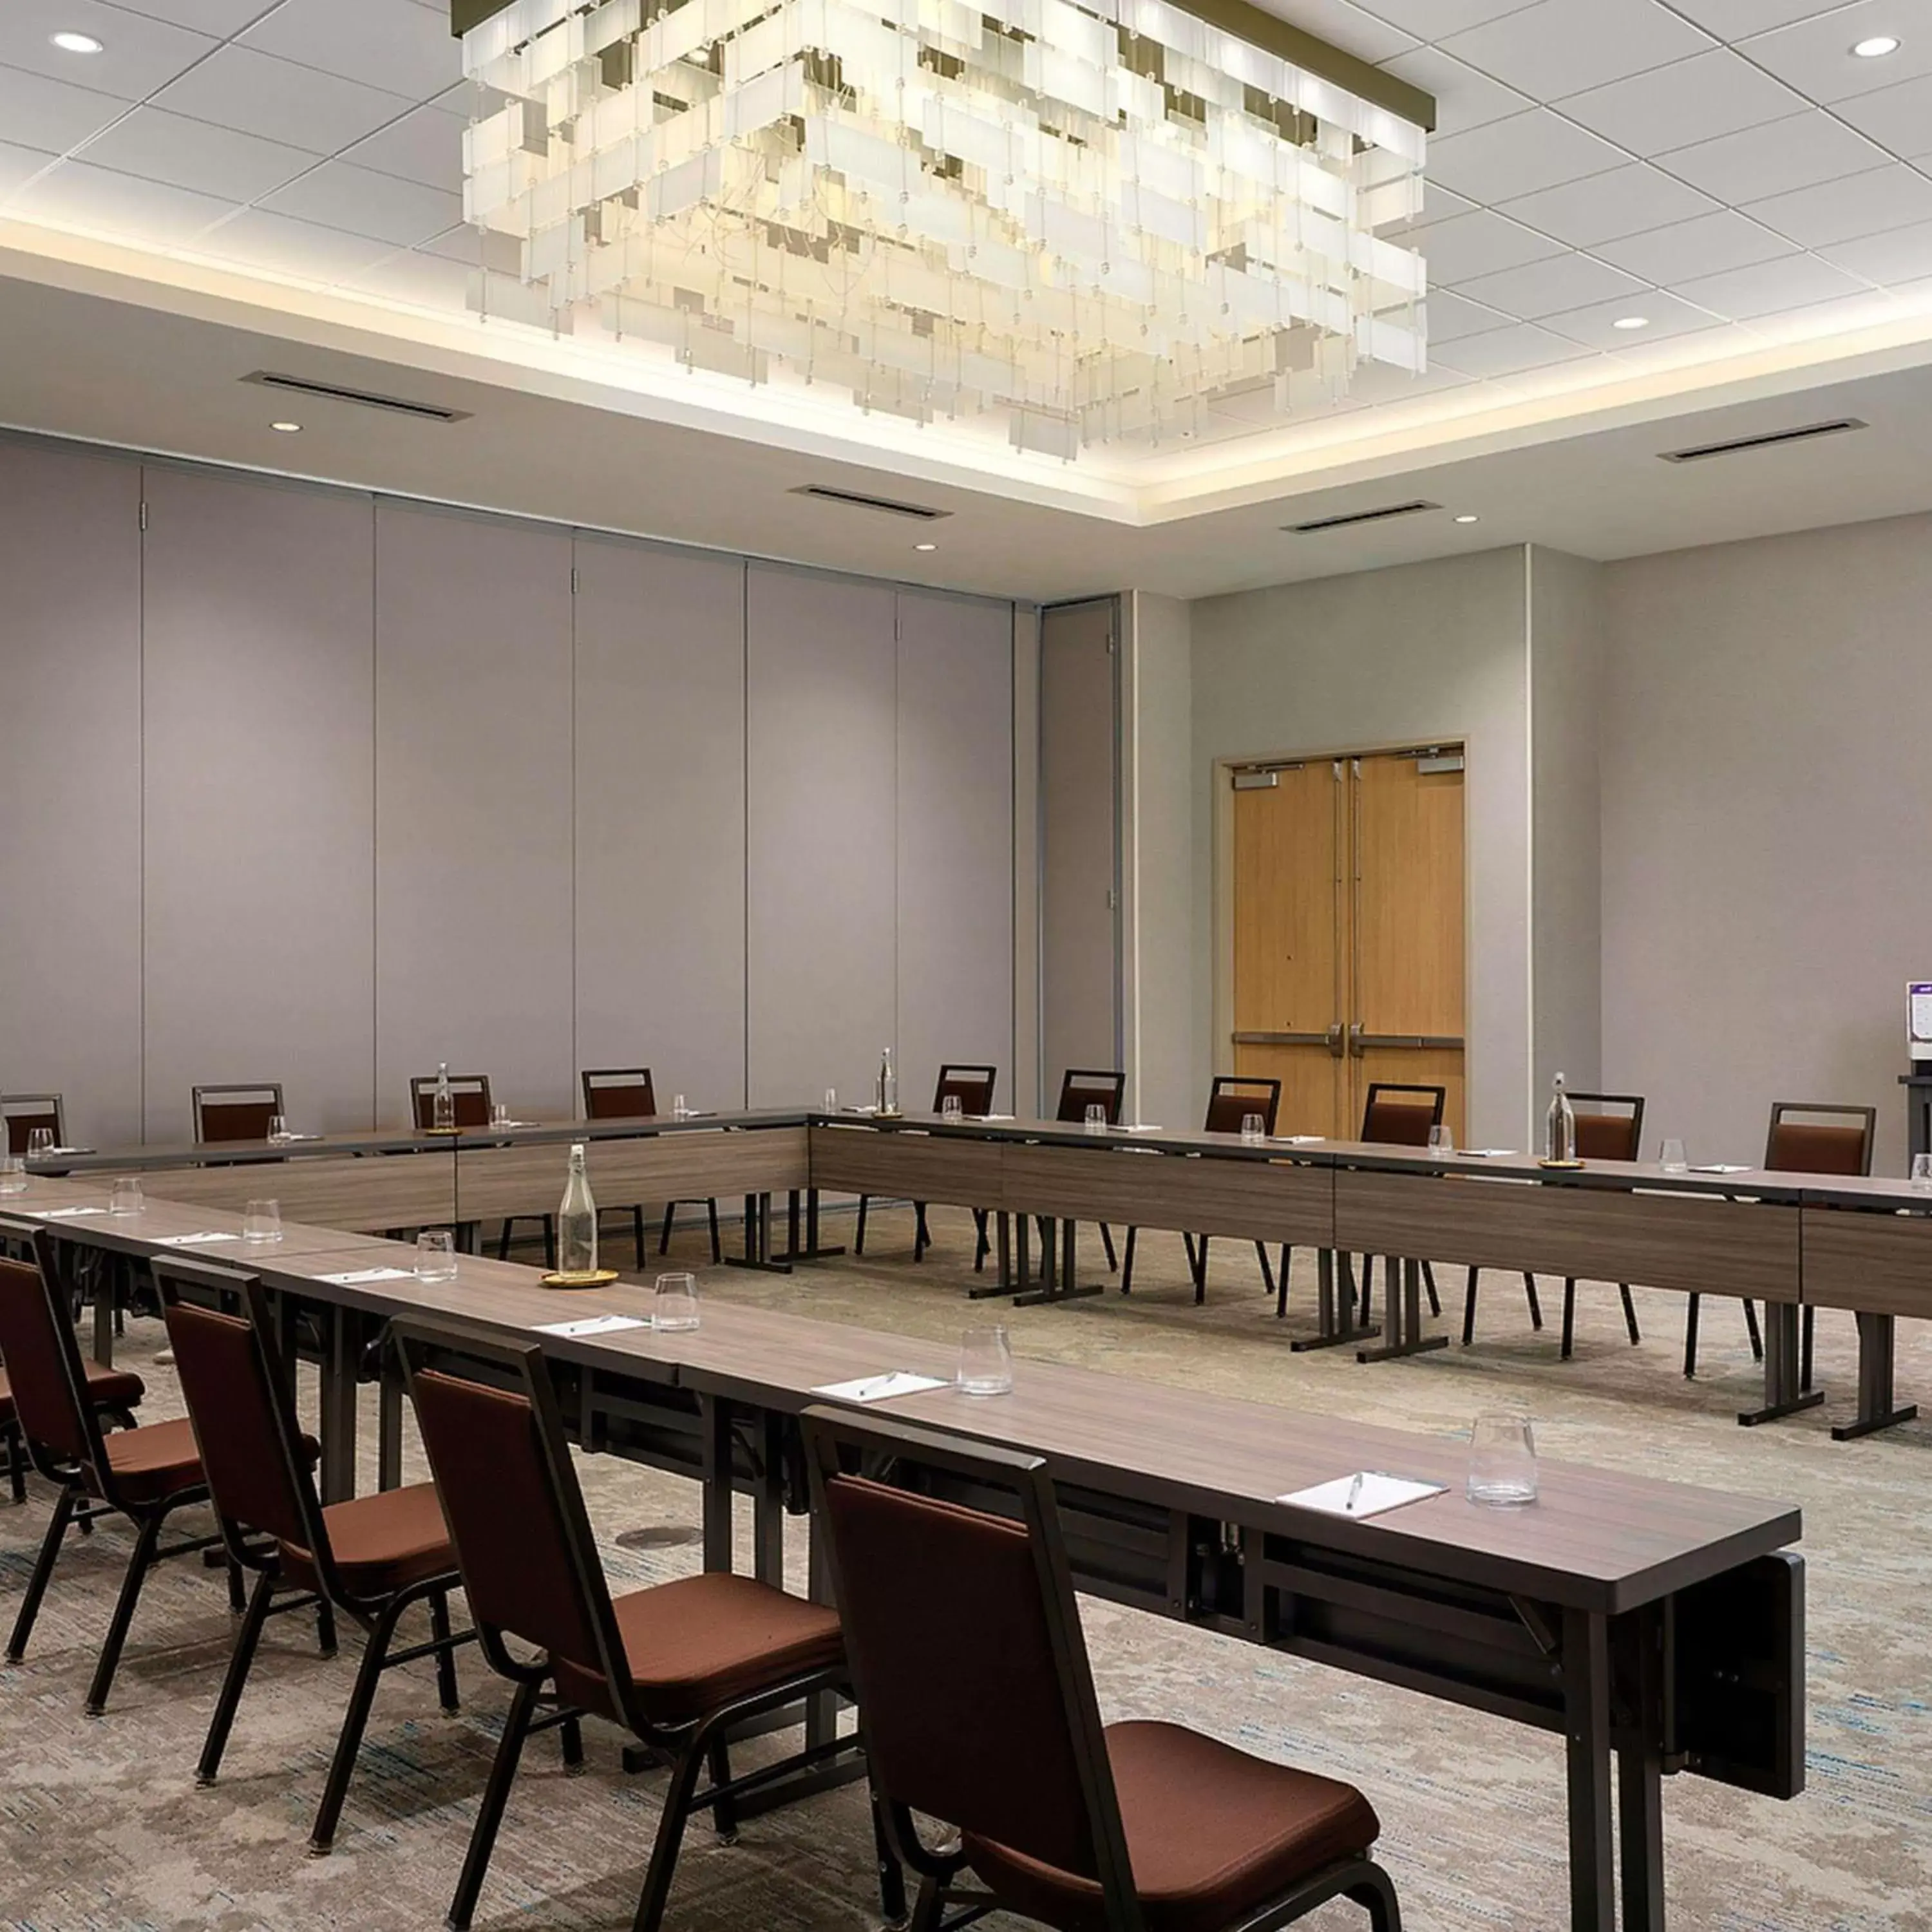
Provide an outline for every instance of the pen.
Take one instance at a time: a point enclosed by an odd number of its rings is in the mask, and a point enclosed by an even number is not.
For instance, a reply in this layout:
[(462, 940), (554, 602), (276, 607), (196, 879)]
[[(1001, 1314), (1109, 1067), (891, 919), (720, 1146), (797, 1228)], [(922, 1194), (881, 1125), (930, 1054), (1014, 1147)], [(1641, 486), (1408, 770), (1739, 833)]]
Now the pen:
[(1352, 1478), (1344, 1513), (1354, 1514), (1359, 1499), (1364, 1480), (1363, 1474), (1358, 1472)]

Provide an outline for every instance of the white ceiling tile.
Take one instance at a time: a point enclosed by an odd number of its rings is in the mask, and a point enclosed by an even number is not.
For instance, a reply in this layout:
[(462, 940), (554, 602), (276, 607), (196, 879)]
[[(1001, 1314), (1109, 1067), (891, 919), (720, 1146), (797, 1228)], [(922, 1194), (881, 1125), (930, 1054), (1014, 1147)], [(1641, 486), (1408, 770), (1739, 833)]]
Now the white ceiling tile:
[[(1748, 56), (1816, 101), (1828, 104), (1888, 87), (1932, 70), (1932, 13), (1920, 0), (1857, 0), (1856, 3), (1750, 39), (1742, 47)], [(1851, 53), (1852, 46), (1866, 38), (1889, 34), (1902, 42), (1897, 51), (1882, 58), (1862, 58)]]
[[(1622, 352), (1641, 349), (1645, 344), (1725, 325), (1716, 316), (1658, 290), (1652, 289), (1571, 310), (1548, 314), (1540, 318), (1542, 326), (1593, 349)], [(1641, 315), (1648, 325), (1638, 332), (1620, 330), (1615, 326), (1619, 320)]]
[(1492, 203), (1617, 166), (1627, 158), (1619, 150), (1545, 110), (1540, 109), (1486, 124), (1430, 144), (1427, 170), (1453, 190), (1480, 203)]
[(395, 4), (397, 0), (282, 0), (282, 3), (241, 37), (239, 44), (421, 101), (462, 79), (460, 44), (451, 34), (448, 22), (424, 9)]
[(1420, 47), (1411, 52), (1381, 64), (1387, 72), (1430, 93), (1438, 102), (1436, 135), (1441, 138), (1514, 114), (1528, 111), (1535, 103), (1437, 49)]
[(514, 237), (482, 230), (466, 224), (455, 226), (424, 245), (423, 251), (470, 266), (484, 266), (502, 274), (518, 274), (520, 269), (520, 245)]
[(1715, 212), (1718, 206), (1708, 197), (1646, 163), (1632, 164), (1502, 203), (1502, 212), (1573, 247), (1586, 248)]
[(118, 98), (0, 64), (0, 128), (9, 142), (53, 153), (64, 153), (127, 112), (128, 103)]
[(1367, 9), (1379, 17), (1408, 31), (1424, 40), (1434, 41), (1504, 14), (1523, 10), (1534, 0), (1364, 0)]
[(1448, 285), (1562, 253), (1562, 245), (1508, 218), (1485, 209), (1445, 220), (1418, 238), (1432, 286)]
[(1802, 112), (1808, 104), (1784, 83), (1770, 77), (1734, 52), (1718, 49), (1562, 100), (1561, 112), (1638, 155), (1648, 156)]
[(1894, 288), (1932, 274), (1932, 221), (1928, 221), (1821, 248), (1818, 252), (1833, 264), (1883, 286)]
[(356, 165), (460, 194), (463, 183), (463, 127), (447, 114), (427, 104), (346, 151), (342, 158)]
[(1684, 282), (1674, 292), (1687, 301), (1734, 319), (1751, 319), (1785, 312), (1859, 291), (1857, 280), (1816, 257), (1802, 254)]
[(1451, 344), (1444, 358), (1444, 364), (1472, 377), (1484, 378), (1505, 375), (1580, 358), (1592, 352), (1579, 344), (1538, 326), (1525, 323), (1471, 336)]
[(134, 237), (146, 243), (166, 244), (184, 242), (233, 210), (234, 203), (76, 161), (65, 161), (16, 195), (8, 212), (74, 230)]
[(326, 163), (266, 197), (262, 206), (278, 213), (386, 242), (393, 248), (415, 246), (442, 233), (463, 217), (460, 195), (334, 160)]
[(1465, 298), (1461, 293), (1436, 289), (1426, 296), (1427, 340), (1432, 346), (1506, 326), (1516, 318), (1512, 314)]
[(1653, 0), (1542, 0), (1527, 10), (1450, 37), (1442, 43), (1445, 51), (1507, 84), (1545, 102), (1605, 84), (1632, 74), (1688, 58), (1711, 46), (1710, 36)]
[(155, 105), (323, 154), (333, 154), (406, 111), (414, 103), (403, 98), (231, 44), (224, 46), (163, 92)]
[(1877, 167), (1888, 158), (1866, 139), (1815, 108), (1798, 115), (1678, 149), (1658, 158), (1659, 166), (1731, 206)]
[(1912, 159), (1932, 155), (1932, 75), (1922, 76), (1839, 104), (1834, 111), (1880, 145), (1904, 158)]
[(1446, 220), (1472, 211), (1477, 204), (1451, 192), (1433, 181), (1424, 183), (1424, 203), (1422, 213), (1409, 221), (1393, 224), (1377, 232), (1384, 237), (1399, 242)]
[(314, 156), (302, 150), (152, 107), (141, 106), (86, 145), (80, 155), (88, 162), (240, 203), (255, 200), (316, 164)]
[(346, 286), (423, 308), (441, 310), (466, 311), (471, 271), (461, 264), (438, 256), (413, 250), (393, 254), (364, 273), (349, 278)]
[(271, 269), (310, 283), (332, 284), (365, 272), (394, 251), (388, 243), (338, 231), (259, 208), (250, 208), (202, 237), (197, 244), (197, 252)]
[[(482, 89), (466, 79), (436, 94), (424, 104), (466, 121), (483, 118), (478, 110), (478, 94), (484, 96), (486, 102), (501, 100), (503, 98), (494, 90)], [(494, 107), (487, 107), (485, 111), (495, 111)]]
[(1677, 10), (1724, 40), (1735, 41), (1826, 10), (1841, 0), (1674, 0)]
[(1726, 210), (1600, 244), (1594, 252), (1648, 282), (1671, 286), (1690, 278), (1749, 266), (1795, 252), (1792, 244), (1733, 211)]
[[(140, 14), (126, 13), (96, 0), (7, 0), (0, 8), (0, 62), (131, 101), (146, 98), (218, 46), (215, 40)], [(52, 34), (62, 30), (88, 34), (103, 43), (100, 52), (82, 56), (65, 52), (52, 44)]]
[(1619, 270), (1584, 255), (1571, 254), (1510, 269), (1461, 285), (1456, 292), (1470, 299), (1502, 310), (1511, 317), (1528, 320), (1645, 292), (1647, 285)]
[(1745, 205), (1742, 212), (1802, 246), (1811, 248), (1854, 239), (1932, 218), (1932, 179), (1900, 164), (1893, 164), (1875, 170)]
[(256, 19), (274, 0), (110, 0), (118, 10), (146, 16), (220, 38), (226, 38)]
[(21, 185), (51, 164), (57, 158), (46, 152), (0, 142), (0, 200), (3, 200)]

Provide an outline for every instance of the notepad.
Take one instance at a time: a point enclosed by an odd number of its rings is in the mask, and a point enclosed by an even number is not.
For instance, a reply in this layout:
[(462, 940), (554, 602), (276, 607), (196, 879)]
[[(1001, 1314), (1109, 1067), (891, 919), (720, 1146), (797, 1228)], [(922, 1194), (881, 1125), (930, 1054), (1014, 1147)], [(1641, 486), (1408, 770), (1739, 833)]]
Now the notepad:
[(205, 1231), (160, 1238), (157, 1244), (172, 1247), (186, 1247), (211, 1244), (238, 1242), (242, 1238), (238, 1233)]
[(1132, 1124), (1119, 1124), (1112, 1127), (1110, 1131), (1127, 1134), (1148, 1133), (1164, 1131), (1158, 1124), (1135, 1123)]
[(322, 1275), (316, 1278), (333, 1285), (344, 1286), (356, 1286), (382, 1281), (412, 1279), (412, 1270), (386, 1267), (379, 1267), (363, 1270)]
[(1319, 1135), (1299, 1134), (1268, 1137), (1275, 1144), (1298, 1145), (1321, 1144), (1327, 1137)]
[(567, 1339), (583, 1338), (650, 1326), (647, 1321), (632, 1316), (606, 1315), (537, 1326), (535, 1332)]
[(1748, 1164), (1718, 1163), (1708, 1163), (1690, 1166), (1688, 1172), (1701, 1174), (1726, 1175), (1743, 1173), (1752, 1171)]
[(1336, 1516), (1366, 1519), (1445, 1492), (1447, 1485), (1396, 1477), (1378, 1472), (1359, 1472), (1360, 1490), (1357, 1490), (1358, 1475), (1348, 1475), (1301, 1490), (1276, 1497), (1276, 1502)]
[(48, 1210), (28, 1210), (37, 1218), (45, 1220), (62, 1220), (104, 1215), (109, 1210), (100, 1206), (74, 1206)]
[(902, 1370), (896, 1370), (832, 1384), (818, 1386), (812, 1390), (814, 1394), (862, 1403), (882, 1401), (950, 1386), (944, 1379)]
[(44, 1149), (36, 1158), (91, 1155), (98, 1150), (90, 1147), (74, 1146), (56, 1146)]

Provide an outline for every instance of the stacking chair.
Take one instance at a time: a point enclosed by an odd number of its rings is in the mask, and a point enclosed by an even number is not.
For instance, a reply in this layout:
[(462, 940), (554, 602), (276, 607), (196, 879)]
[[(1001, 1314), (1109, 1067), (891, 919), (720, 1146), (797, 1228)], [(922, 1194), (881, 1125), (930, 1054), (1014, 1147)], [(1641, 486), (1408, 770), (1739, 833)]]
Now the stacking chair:
[(20, 1094), (0, 1096), (0, 1118), (4, 1118), (5, 1151), (16, 1156), (25, 1154), (31, 1132), (40, 1128), (51, 1131), (56, 1145), (66, 1144), (63, 1098), (59, 1094)]
[(265, 1140), (273, 1119), (285, 1114), (283, 1085), (278, 1082), (233, 1085), (194, 1085), (191, 1090), (195, 1142), (202, 1144)]
[[(312, 1853), (329, 1851), (382, 1672), (433, 1654), (442, 1708), (459, 1708), (453, 1651), (476, 1633), (452, 1634), (448, 1595), (460, 1580), (434, 1484), (422, 1484), (321, 1505), (294, 1409), (291, 1370), (274, 1341), (267, 1297), (257, 1277), (184, 1261), (157, 1265), (165, 1318), (222, 1538), (230, 1561), (256, 1576), (196, 1770), (199, 1784), (214, 1784), (264, 1625), (272, 1615), (315, 1609), (325, 1655), (334, 1652), (336, 1610), (363, 1627), (367, 1640), (310, 1837)], [(427, 1601), (432, 1640), (400, 1650), (391, 1648), (398, 1620), (414, 1604)], [(238, 1304), (236, 1313), (201, 1303)]]
[[(1278, 1078), (1216, 1075), (1213, 1079), (1204, 1120), (1204, 1132), (1239, 1133), (1246, 1116), (1260, 1114), (1264, 1132), (1272, 1137), (1276, 1130), (1282, 1083)], [(1210, 1244), (1208, 1235), (1183, 1233), (1197, 1306), (1204, 1303)], [(1131, 1226), (1127, 1230), (1120, 1284), (1122, 1294), (1130, 1293), (1138, 1229)], [(1255, 1243), (1267, 1293), (1276, 1293), (1276, 1282), (1265, 1244)]]
[[(997, 1082), (997, 1068), (990, 1065), (944, 1063), (939, 1068), (932, 1109), (935, 1114), (942, 1112), (948, 1097), (956, 1097), (966, 1115), (984, 1115), (992, 1112)], [(975, 1270), (980, 1270), (991, 1248), (986, 1209), (974, 1210), (976, 1233)], [(927, 1203), (915, 1202), (915, 1262), (921, 1261), (932, 1240), (926, 1217)], [(859, 1200), (854, 1252), (863, 1254), (869, 1198), (862, 1195)]]
[[(588, 1120), (651, 1118), (657, 1115), (651, 1069), (585, 1070), (580, 1075), (585, 1118)], [(642, 1204), (631, 1204), (628, 1210), (632, 1216), (637, 1266), (640, 1271), (646, 1264), (646, 1221)], [(722, 1260), (717, 1203), (716, 1197), (688, 1204), (702, 1204), (707, 1210), (713, 1265)], [(667, 1202), (659, 1253), (668, 1250), (676, 1208), (685, 1202)], [(624, 1211), (620, 1207), (608, 1211)]]
[[(1365, 1096), (1360, 1141), (1370, 1144), (1427, 1148), (1431, 1130), (1441, 1125), (1446, 1104), (1446, 1088), (1412, 1083), (1371, 1082)], [(1365, 1324), (1370, 1320), (1375, 1256), (1364, 1256), (1360, 1319)], [(1423, 1276), (1432, 1313), (1440, 1315), (1440, 1300), (1431, 1264), (1423, 1262)], [(1525, 1276), (1534, 1324), (1540, 1329), (1541, 1320), (1533, 1277)], [(1352, 1297), (1354, 1292), (1351, 1259), (1342, 1256), (1345, 1291)]]
[[(207, 1501), (208, 1493), (190, 1426), (185, 1419), (122, 1428), (106, 1434), (53, 1273), (53, 1244), (44, 1230), (0, 1223), (0, 1233), (32, 1238), (35, 1264), (0, 1259), (0, 1354), (5, 1359), (18, 1426), (35, 1470), (58, 1490), (54, 1511), (17, 1614), (6, 1653), (10, 1663), (22, 1660), (68, 1528), (76, 1523), (86, 1534), (100, 1517), (124, 1516), (135, 1528), (135, 1544), (86, 1700), (89, 1716), (104, 1711), (145, 1580), (157, 1562), (218, 1546), (220, 1538), (208, 1536), (160, 1547), (162, 1528), (176, 1510)], [(238, 1609), (239, 1577), (230, 1568), (230, 1594)]]
[[(84, 1358), (81, 1366), (86, 1380), (85, 1399), (104, 1420), (124, 1429), (136, 1426), (133, 1412), (145, 1396), (145, 1385), (139, 1375)], [(8, 1371), (0, 1366), (0, 1444), (5, 1448), (10, 1500), (16, 1504), (26, 1500), (29, 1455)]]
[[(938, 1932), (1000, 1910), (1069, 1932), (1267, 1932), (1343, 1896), (1365, 1908), (1372, 1932), (1400, 1932), (1393, 1882), (1370, 1856), (1380, 1826), (1369, 1802), (1352, 1785), (1256, 1757), (1196, 1731), (1165, 1722), (1101, 1723), (1051, 1484), (1043, 1460), (907, 1426), (814, 1407), (803, 1416), (814, 1498), (840, 1602), (883, 1830), (893, 1854), (921, 1880), (910, 1932)], [(851, 1472), (862, 1456), (902, 1483), (930, 1478), (1017, 1502), (1016, 1521)], [(915, 1813), (958, 1837), (935, 1850), (920, 1836)]]
[[(1766, 1171), (1850, 1176), (1870, 1174), (1876, 1130), (1876, 1109), (1865, 1106), (1780, 1102), (1772, 1106), (1763, 1166)], [(1808, 1393), (1812, 1386), (1816, 1309), (1807, 1306), (1802, 1316), (1800, 1388)], [(1700, 1297), (1694, 1292), (1688, 1297), (1683, 1372), (1687, 1378), (1695, 1378)], [(1746, 1299), (1743, 1306), (1754, 1359), (1762, 1360), (1762, 1339), (1754, 1304)]]
[[(455, 1126), (466, 1131), (488, 1128), (492, 1110), (490, 1078), (487, 1075), (466, 1076), (450, 1076)], [(412, 1120), (418, 1132), (428, 1132), (434, 1126), (434, 1102), (437, 1082), (436, 1076), (412, 1076), (410, 1082)]]
[[(394, 1324), (423, 1438), (440, 1493), (485, 1658), (516, 1688), (448, 1920), (460, 1932), (470, 1925), (525, 1739), (533, 1731), (562, 1724), (567, 1757), (577, 1752), (578, 1720), (590, 1714), (611, 1720), (673, 1760), (661, 1822), (634, 1922), (638, 1932), (654, 1932), (662, 1922), (686, 1822), (692, 1813), (710, 1811), (721, 1834), (735, 1830), (737, 1802), (756, 1790), (766, 1796), (861, 1745), (845, 1736), (733, 1778), (726, 1742), (734, 1728), (848, 1682), (837, 1613), (746, 1576), (708, 1571), (611, 1598), (597, 1552), (542, 1352), (405, 1319)], [(526, 1661), (512, 1654), (506, 1639), (535, 1652)]]
[[(1057, 1124), (1083, 1124), (1089, 1106), (1100, 1106), (1108, 1126), (1118, 1126), (1124, 1107), (1126, 1076), (1123, 1071), (1070, 1069), (1065, 1070), (1054, 1118)], [(1108, 1269), (1118, 1270), (1118, 1263), (1110, 1226), (1102, 1222), (1099, 1226)]]
[[(1645, 1101), (1642, 1096), (1580, 1092), (1570, 1094), (1576, 1121), (1576, 1154), (1582, 1160), (1634, 1162), (1640, 1157)], [(1560, 1359), (1570, 1360), (1573, 1354), (1576, 1281), (1565, 1278)], [(1472, 1267), (1468, 1273), (1462, 1341), (1465, 1347), (1472, 1345), (1479, 1270)], [(1640, 1344), (1641, 1335), (1629, 1285), (1618, 1284), (1630, 1345)], [(1534, 1326), (1541, 1326), (1534, 1275), (1525, 1274)]]

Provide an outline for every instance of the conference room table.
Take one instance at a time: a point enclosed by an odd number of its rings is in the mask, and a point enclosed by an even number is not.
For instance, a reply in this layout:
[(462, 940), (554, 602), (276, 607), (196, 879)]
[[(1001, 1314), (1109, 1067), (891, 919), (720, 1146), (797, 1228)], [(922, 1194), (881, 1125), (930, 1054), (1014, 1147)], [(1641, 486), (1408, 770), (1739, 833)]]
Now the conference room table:
[[(169, 1244), (184, 1233), (231, 1232), (211, 1210), (156, 1197), (136, 1216), (66, 1211), (100, 1203), (92, 1180), (37, 1179), (0, 1203), (0, 1216), (163, 1264), (173, 1255), (259, 1275), (285, 1331), (320, 1324), (325, 1486), (333, 1496), (353, 1492), (356, 1381), (369, 1339), (398, 1316), (434, 1323), (458, 1354), (470, 1330), (541, 1347), (571, 1429), (581, 1445), (701, 1482), (704, 1563), (734, 1568), (733, 1497), (752, 1498), (753, 1571), (770, 1581), (783, 1576), (786, 1518), (804, 1513), (806, 1490), (795, 1418), (834, 1384), (903, 1370), (938, 1384), (890, 1403), (890, 1413), (1046, 1457), (1056, 1484), (1078, 1584), (1088, 1593), (1563, 1736), (1572, 1932), (1660, 1932), (1664, 1924), (1663, 1779), (1679, 1773), (1786, 1798), (1804, 1786), (1804, 1588), (1801, 1514), (1793, 1506), (1555, 1462), (1542, 1465), (1538, 1501), (1522, 1509), (1481, 1508), (1466, 1498), (1466, 1445), (1072, 1367), (1022, 1360), (1009, 1396), (970, 1397), (952, 1386), (952, 1352), (937, 1344), (766, 1310), (710, 1302), (694, 1333), (658, 1333), (637, 1286), (560, 1294), (521, 1264), (465, 1255), (450, 1281), (420, 1280), (412, 1247), (290, 1226), (279, 1244)], [(1441, 1492), (1377, 1518), (1336, 1517), (1284, 1498), (1357, 1470), (1388, 1472), (1443, 1485)], [(379, 1480), (400, 1480), (400, 1404), (392, 1360), (384, 1364)], [(636, 1324), (588, 1335), (553, 1331), (598, 1316)], [(824, 1704), (806, 1714), (813, 1742), (835, 1720)], [(814, 1543), (809, 1574), (822, 1592), (825, 1568)]]

